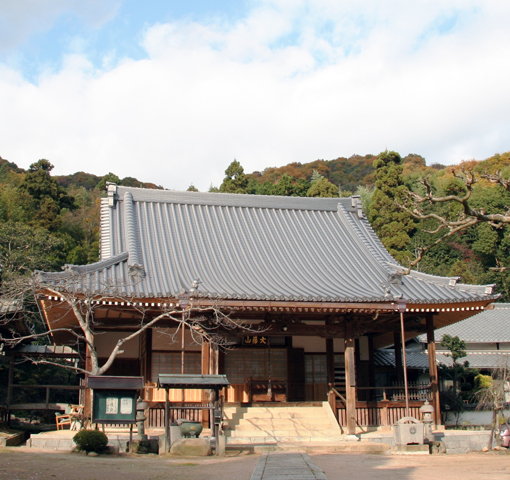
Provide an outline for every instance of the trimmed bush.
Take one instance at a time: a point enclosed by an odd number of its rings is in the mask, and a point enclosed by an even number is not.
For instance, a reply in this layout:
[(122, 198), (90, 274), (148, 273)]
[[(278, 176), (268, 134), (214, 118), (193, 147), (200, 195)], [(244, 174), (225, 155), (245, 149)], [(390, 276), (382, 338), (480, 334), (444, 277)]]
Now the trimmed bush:
[(103, 451), (107, 445), (108, 439), (106, 435), (102, 432), (98, 430), (81, 430), (74, 436), (73, 440), (76, 444), (80, 450), (88, 452), (93, 452), (99, 453)]

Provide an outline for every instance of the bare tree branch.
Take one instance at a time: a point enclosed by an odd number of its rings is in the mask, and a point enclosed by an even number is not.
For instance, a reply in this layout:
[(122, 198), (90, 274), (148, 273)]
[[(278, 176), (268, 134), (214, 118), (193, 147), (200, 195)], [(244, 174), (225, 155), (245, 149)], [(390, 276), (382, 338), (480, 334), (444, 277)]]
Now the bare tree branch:
[[(436, 223), (436, 228), (423, 231), (432, 234), (441, 234), (441, 236), (427, 246), (416, 248), (417, 254), (414, 260), (410, 260), (410, 268), (419, 264), (426, 252), (443, 242), (450, 237), (480, 223), (486, 223), (495, 228), (499, 228), (510, 223), (510, 212), (502, 213), (486, 213), (484, 209), (473, 208), (470, 203), (473, 187), (478, 181), (475, 175), (472, 171), (461, 169), (460, 172), (452, 169), (453, 176), (461, 180), (466, 188), (466, 194), (462, 196), (457, 195), (435, 196), (433, 187), (429, 176), (419, 181), (425, 189), (425, 196), (407, 189), (405, 202), (396, 201), (398, 206), (418, 220), (431, 220)], [(427, 212), (423, 210), (426, 205), (445, 204), (459, 204), (463, 210), (453, 219), (435, 212)], [(494, 175), (484, 174), (480, 177), (503, 186), (506, 190), (510, 190), (510, 180), (503, 179), (501, 175), (498, 173)], [(502, 271), (498, 266), (498, 271)]]
[[(178, 298), (160, 298), (157, 304), (144, 302), (132, 294), (127, 294), (132, 285), (115, 285), (110, 283), (101, 285), (99, 289), (83, 288), (87, 283), (83, 273), (77, 273), (69, 269), (50, 281), (39, 275), (12, 282), (4, 291), (4, 300), (28, 298), (42, 306), (42, 315), (47, 322), (51, 322), (44, 331), (34, 331), (24, 334), (20, 334), (13, 331), (10, 338), (0, 335), (0, 341), (12, 346), (25, 342), (46, 338), (51, 334), (67, 334), (75, 338), (78, 351), (85, 346), (90, 364), (84, 367), (64, 366), (73, 370), (96, 375), (101, 375), (108, 371), (117, 357), (123, 353), (122, 347), (149, 329), (159, 327), (162, 322), (174, 324), (177, 329), (172, 336), (176, 336), (181, 328), (189, 328), (193, 342), (200, 344), (207, 342), (226, 349), (230, 345), (223, 332), (239, 329), (249, 332), (259, 332), (264, 330), (238, 319), (234, 319), (218, 305), (208, 306), (201, 306), (196, 286), (188, 294), (184, 294), (185, 302), (181, 303)], [(115, 344), (102, 364), (96, 347), (96, 334), (102, 328), (101, 319), (106, 320), (105, 309), (127, 315), (135, 323), (128, 328), (133, 330), (122, 336)], [(38, 358), (36, 362), (61, 365), (50, 360)], [(27, 313), (19, 309), (17, 319)]]

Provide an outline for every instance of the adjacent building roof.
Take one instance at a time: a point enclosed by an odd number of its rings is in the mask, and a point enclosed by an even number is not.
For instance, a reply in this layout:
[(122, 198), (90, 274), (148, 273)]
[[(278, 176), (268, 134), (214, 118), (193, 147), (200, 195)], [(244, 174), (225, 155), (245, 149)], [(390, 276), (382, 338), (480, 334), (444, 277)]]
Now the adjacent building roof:
[(308, 198), (166, 191), (124, 187), (109, 183), (108, 194), (101, 205), (101, 261), (87, 266), (67, 266), (67, 272), (44, 274), (45, 280), (57, 283), (71, 272), (81, 275), (79, 289), (104, 291), (104, 285), (121, 285), (126, 293), (140, 297), (174, 297), (194, 284), (203, 297), (231, 299), (339, 302), (388, 302), (400, 299), (409, 303), (426, 304), (458, 303), (493, 299), (493, 285), (477, 286), (458, 283), (458, 277), (440, 277), (413, 271), (407, 275), (402, 275), (403, 269), (388, 253), (374, 233), (363, 213), (359, 198)]
[[(495, 303), (493, 309), (488, 309), (471, 317), (454, 324), (435, 330), (436, 341), (440, 341), (443, 335), (457, 336), (466, 343), (510, 343), (510, 303)], [(416, 338), (422, 343), (426, 343), (427, 339), (426, 335), (421, 335)]]
[[(510, 367), (510, 351), (481, 351), (477, 352), (468, 352), (466, 356), (457, 361), (462, 364), (467, 360), (470, 368), (485, 369), (492, 369), (505, 366)], [(407, 368), (416, 369), (428, 370), (430, 365), (427, 352), (414, 352), (406, 351), (406, 358)], [(386, 366), (395, 367), (395, 360), (394, 351), (387, 349), (381, 349), (374, 352), (374, 361), (377, 366)], [(437, 352), (436, 355), (436, 363), (448, 366), (452, 366), (453, 362), (450, 356)]]

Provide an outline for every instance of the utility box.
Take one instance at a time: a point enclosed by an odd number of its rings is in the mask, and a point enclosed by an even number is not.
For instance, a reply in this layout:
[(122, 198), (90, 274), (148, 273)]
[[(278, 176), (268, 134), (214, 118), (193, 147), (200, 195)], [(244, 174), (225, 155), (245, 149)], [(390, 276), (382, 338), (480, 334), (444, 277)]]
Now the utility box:
[(93, 389), (92, 422), (103, 424), (136, 424), (136, 403), (139, 392), (143, 387), (143, 377), (136, 377), (89, 376), (87, 380), (87, 387)]
[(394, 429), (395, 443), (397, 445), (407, 445), (411, 444), (424, 445), (424, 424), (413, 417), (402, 417), (393, 428)]

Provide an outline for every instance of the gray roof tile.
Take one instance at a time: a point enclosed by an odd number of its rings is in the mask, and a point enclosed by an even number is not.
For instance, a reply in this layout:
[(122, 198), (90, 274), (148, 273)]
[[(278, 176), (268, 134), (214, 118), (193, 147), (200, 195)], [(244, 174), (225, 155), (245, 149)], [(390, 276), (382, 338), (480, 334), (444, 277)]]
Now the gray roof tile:
[[(435, 330), (435, 340), (440, 342), (443, 335), (457, 336), (462, 340), (468, 343), (510, 343), (510, 303), (494, 303), (494, 309), (488, 309), (471, 317), (454, 324)], [(427, 343), (426, 335), (421, 335), (417, 337), (420, 342)]]
[[(108, 198), (103, 200), (101, 214), (101, 262), (84, 267), (69, 266), (72, 271), (85, 274), (83, 288), (100, 290), (102, 285), (123, 283), (123, 290), (141, 297), (174, 296), (183, 289), (189, 289), (194, 279), (201, 279), (199, 292), (205, 296), (229, 299), (283, 299), (348, 302), (387, 302), (401, 297), (411, 303), (434, 303), (485, 300), (492, 298), (492, 286), (456, 285), (456, 279), (438, 277), (416, 272), (403, 276), (401, 284), (390, 284), (390, 276), (401, 271), (401, 267), (388, 253), (377, 238), (366, 219), (360, 213), (359, 198), (307, 198), (164, 191), (108, 185)], [(58, 281), (62, 274), (43, 274), (48, 279)]]

